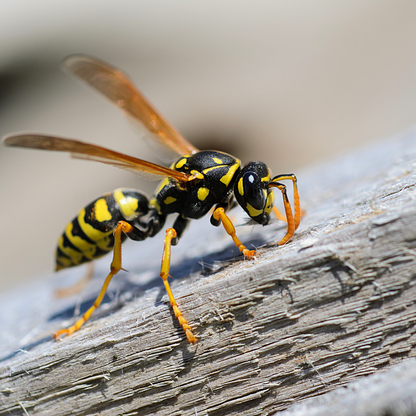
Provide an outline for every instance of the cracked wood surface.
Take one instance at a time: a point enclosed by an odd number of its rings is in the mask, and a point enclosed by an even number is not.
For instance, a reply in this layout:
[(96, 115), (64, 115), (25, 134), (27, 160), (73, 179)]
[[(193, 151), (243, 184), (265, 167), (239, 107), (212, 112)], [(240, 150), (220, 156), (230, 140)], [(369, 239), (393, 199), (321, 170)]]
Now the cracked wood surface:
[(316, 397), (308, 399), (292, 406), (287, 410), (278, 413), (279, 416), (346, 416), (355, 415), (362, 416), (366, 415), (377, 416), (411, 416), (416, 415), (416, 362), (414, 358), (403, 362), (386, 371), (379, 372), (360, 379), (345, 386)]
[[(416, 129), (355, 153), (302, 172), (298, 177), (305, 216), (293, 240), (283, 247), (275, 247), (286, 228), (278, 223), (265, 227), (237, 227), (242, 242), (258, 246), (258, 257), (253, 261), (242, 260), (223, 231), (210, 226), (208, 217), (193, 224), (173, 250), (172, 285), (177, 301), (199, 340), (190, 346), (172, 314), (158, 274), (163, 236), (126, 246), (124, 267), (131, 273), (122, 273), (111, 286), (106, 302), (80, 331), (60, 342), (52, 342), (50, 334), (61, 327), (72, 323), (74, 307), (78, 312), (87, 309), (96, 294), (111, 262), (108, 258), (98, 262), (94, 279), (84, 293), (67, 299), (54, 299), (52, 290), (78, 280), (82, 269), (65, 270), (58, 279), (48, 276), (28, 287), (3, 295), (0, 304), (3, 321), (0, 342), (0, 415), (188, 415), (263, 415), (285, 410), (295, 403), (330, 391), (370, 374), (390, 369), (396, 364), (415, 356), (416, 332), (416, 226)], [(237, 223), (242, 222), (236, 209), (231, 213)]]

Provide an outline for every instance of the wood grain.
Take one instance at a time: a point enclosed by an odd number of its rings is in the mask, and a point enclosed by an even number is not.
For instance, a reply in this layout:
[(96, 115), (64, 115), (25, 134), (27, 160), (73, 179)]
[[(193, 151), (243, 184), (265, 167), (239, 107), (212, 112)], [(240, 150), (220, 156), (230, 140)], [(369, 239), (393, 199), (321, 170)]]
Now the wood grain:
[[(208, 217), (194, 224), (173, 252), (173, 289), (179, 305), (200, 340), (191, 347), (173, 316), (157, 276), (162, 246), (160, 236), (153, 241), (133, 244), (125, 249), (125, 263), (131, 274), (122, 274), (112, 288), (114, 295), (82, 330), (60, 342), (53, 342), (49, 336), (53, 331), (73, 322), (73, 309), (78, 303), (82, 311), (88, 306), (98, 290), (109, 264), (109, 258), (98, 264), (95, 278), (83, 295), (62, 300), (53, 298), (53, 289), (80, 278), (81, 270), (66, 271), (58, 282), (50, 276), (28, 287), (10, 293), (0, 299), (1, 316), (5, 319), (1, 336), (0, 415), (225, 415), (263, 415), (281, 411), (302, 400), (328, 392), (370, 374), (386, 370), (415, 356), (416, 332), (416, 202), (416, 128), (355, 153), (301, 172), (298, 177), (303, 206), (306, 212), (295, 238), (284, 247), (275, 247), (285, 230), (281, 223), (265, 227), (238, 227), (237, 231), (242, 240), (258, 247), (258, 257), (253, 261), (242, 260), (223, 231), (209, 226)], [(241, 223), (237, 211), (234, 220)]]

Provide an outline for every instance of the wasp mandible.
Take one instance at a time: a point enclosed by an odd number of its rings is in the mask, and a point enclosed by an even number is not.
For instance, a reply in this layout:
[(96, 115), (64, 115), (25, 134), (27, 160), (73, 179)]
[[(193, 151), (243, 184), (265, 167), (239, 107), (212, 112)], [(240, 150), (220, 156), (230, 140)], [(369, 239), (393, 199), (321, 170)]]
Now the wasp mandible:
[[(137, 89), (124, 73), (106, 63), (88, 56), (76, 55), (67, 58), (63, 63), (64, 70), (99, 91), (135, 121), (141, 123), (153, 139), (181, 157), (168, 168), (92, 144), (60, 137), (31, 134), (10, 135), (4, 138), (4, 143), (9, 146), (68, 152), (75, 158), (97, 161), (152, 178), (163, 179), (151, 199), (138, 190), (121, 188), (97, 198), (83, 209), (67, 226), (59, 240), (56, 252), (56, 270), (76, 266), (100, 257), (109, 252), (114, 252), (110, 271), (95, 302), (74, 325), (54, 333), (55, 340), (62, 334), (70, 335), (84, 324), (101, 302), (112, 278), (122, 269), (121, 244), (128, 238), (139, 241), (155, 235), (162, 229), (169, 214), (177, 214), (173, 227), (166, 230), (160, 275), (163, 280), (174, 313), (186, 335), (188, 343), (195, 343), (196, 339), (189, 324), (179, 309), (168, 282), (172, 244), (176, 245), (190, 220), (201, 218), (213, 208), (210, 221), (213, 226), (223, 226), (245, 258), (252, 259), (256, 252), (246, 248), (238, 238), (227, 212), (237, 202), (254, 222), (267, 226), (272, 210), (280, 219), (287, 220), (287, 232), (278, 244), (283, 245), (292, 237), (300, 222), (301, 212), (296, 177), (292, 174), (273, 176), (263, 162), (251, 162), (241, 167), (240, 160), (224, 152), (210, 150), (200, 151), (191, 144), (159, 113)], [(273, 188), (280, 189), (283, 198), (285, 217), (281, 215), (275, 206)], [(291, 180), (294, 188), (294, 216), (284, 185), (281, 180)]]

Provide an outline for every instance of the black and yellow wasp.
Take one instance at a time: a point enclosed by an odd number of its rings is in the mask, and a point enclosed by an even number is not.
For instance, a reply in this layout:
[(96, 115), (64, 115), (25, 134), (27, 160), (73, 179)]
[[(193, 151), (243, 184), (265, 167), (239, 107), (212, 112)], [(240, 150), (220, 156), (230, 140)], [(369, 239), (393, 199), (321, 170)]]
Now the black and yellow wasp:
[[(272, 178), (268, 167), (262, 162), (250, 162), (243, 167), (237, 158), (219, 151), (200, 151), (192, 145), (171, 125), (162, 117), (134, 86), (125, 74), (108, 64), (87, 56), (75, 55), (67, 58), (63, 64), (65, 70), (95, 88), (136, 121), (140, 122), (154, 140), (177, 154), (181, 157), (168, 168), (94, 145), (75, 140), (43, 135), (30, 134), (10, 135), (4, 139), (5, 145), (38, 149), (68, 152), (74, 157), (106, 163), (147, 177), (163, 178), (152, 199), (137, 190), (120, 188), (95, 200), (80, 211), (75, 219), (69, 223), (59, 240), (56, 255), (56, 270), (86, 263), (113, 250), (113, 258), (110, 271), (95, 302), (75, 324), (54, 334), (56, 339), (62, 334), (71, 334), (82, 326), (100, 304), (111, 280), (121, 269), (121, 244), (127, 237), (140, 241), (153, 236), (161, 230), (168, 214), (177, 214), (173, 227), (166, 230), (160, 276), (163, 280), (174, 313), (185, 333), (189, 343), (197, 342), (192, 329), (182, 314), (175, 300), (168, 281), (170, 265), (171, 246), (177, 244), (189, 221), (203, 217), (213, 208), (210, 222), (215, 226), (222, 224), (244, 256), (249, 259), (255, 257), (255, 250), (248, 250), (237, 237), (234, 227), (226, 213), (237, 202), (256, 223), (268, 225), (272, 209), (279, 218), (287, 221), (287, 233), (278, 244), (283, 245), (292, 237), (300, 222), (301, 212), (296, 178), (294, 174), (279, 175)], [(282, 216), (274, 206), (273, 188), (278, 188), (282, 194), (286, 217)], [(283, 184), (281, 180), (293, 181), (295, 211), (294, 216)]]

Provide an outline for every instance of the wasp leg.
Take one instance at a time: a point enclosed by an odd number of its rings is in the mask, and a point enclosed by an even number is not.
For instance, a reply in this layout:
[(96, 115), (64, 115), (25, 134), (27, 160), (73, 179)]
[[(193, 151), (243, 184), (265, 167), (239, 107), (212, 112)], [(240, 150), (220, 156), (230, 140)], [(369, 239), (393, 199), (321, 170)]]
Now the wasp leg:
[(248, 250), (241, 242), (236, 235), (235, 229), (230, 219), (225, 213), (224, 207), (217, 207), (211, 216), (217, 221), (221, 221), (223, 225), (226, 232), (230, 235), (238, 249), (243, 253), (243, 255), (249, 259), (253, 258), (257, 252), (254, 250)]
[(281, 213), (280, 212), (278, 208), (274, 205), (273, 207), (273, 211), (276, 216), (278, 219), (278, 220), (282, 221), (287, 222), (287, 220), (285, 216)]
[(177, 236), (177, 232), (174, 228), (170, 228), (166, 230), (166, 236), (164, 242), (164, 248), (160, 275), (162, 279), (170, 301), (170, 304), (174, 312), (175, 316), (178, 320), (185, 333), (189, 343), (192, 344), (196, 342), (196, 339), (192, 332), (191, 327), (183, 316), (177, 304), (172, 292), (168, 281), (170, 265), (171, 255), (171, 250), (172, 240), (176, 240)]
[[(294, 203), (295, 215), (294, 219), (295, 227), (295, 231), (298, 227), (302, 216), (302, 211), (300, 205), (300, 199), (297, 186), (297, 179), (295, 175), (293, 174), (288, 174), (284, 175), (281, 175), (275, 176), (272, 180), (271, 184), (269, 186), (274, 182), (277, 182), (283, 180), (291, 180), (293, 184), (294, 194)], [(279, 220), (280, 219), (278, 215), (274, 209), (275, 214), (278, 216)]]
[(93, 277), (94, 273), (94, 263), (92, 262), (87, 263), (87, 268), (83, 277), (72, 285), (68, 287), (63, 288), (59, 288), (55, 290), (55, 296), (58, 298), (68, 297), (80, 293), (84, 289)]
[(133, 226), (124, 221), (119, 221), (114, 231), (114, 239), (113, 260), (112, 260), (110, 272), (105, 280), (100, 292), (94, 303), (75, 324), (65, 329), (60, 330), (54, 333), (53, 338), (58, 339), (60, 335), (65, 334), (70, 335), (74, 332), (80, 329), (83, 324), (89, 319), (91, 315), (100, 305), (104, 297), (106, 291), (111, 280), (121, 269), (121, 261), (122, 257), (121, 250), (121, 239), (122, 233), (128, 233), (134, 231)]
[(272, 181), (269, 185), (271, 187), (275, 187), (279, 189), (282, 193), (285, 210), (286, 217), (288, 226), (286, 234), (283, 238), (277, 245), (282, 245), (286, 243), (293, 236), (296, 229), (295, 222), (290, 204), (288, 197), (287, 198), (286, 186), (280, 183)]

